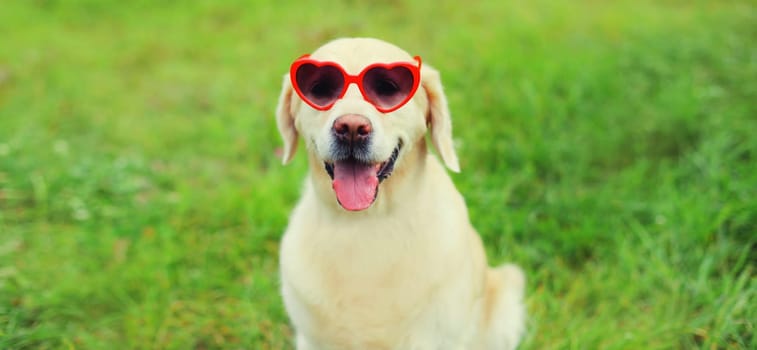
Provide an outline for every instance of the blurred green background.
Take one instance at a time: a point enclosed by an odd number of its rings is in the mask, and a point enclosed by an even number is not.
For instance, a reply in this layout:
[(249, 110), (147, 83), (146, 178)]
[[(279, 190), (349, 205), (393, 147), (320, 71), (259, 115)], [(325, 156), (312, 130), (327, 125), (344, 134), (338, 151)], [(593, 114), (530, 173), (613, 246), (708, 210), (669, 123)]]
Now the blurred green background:
[(528, 273), (529, 332), (520, 349), (755, 349), (757, 232), (757, 18), (753, 1), (327, 1), (294, 3), (253, 1), (106, 1), (0, 0), (0, 349), (289, 349), (292, 335), (278, 294), (277, 246), (307, 170), (303, 152), (287, 167), (281, 166), (275, 150), (281, 146), (273, 114), (282, 78), (292, 60), (339, 36), (374, 36), (395, 43), (441, 71), (450, 104), (463, 172), (452, 176), (470, 206), (471, 219), (483, 238), (492, 264), (513, 260)]

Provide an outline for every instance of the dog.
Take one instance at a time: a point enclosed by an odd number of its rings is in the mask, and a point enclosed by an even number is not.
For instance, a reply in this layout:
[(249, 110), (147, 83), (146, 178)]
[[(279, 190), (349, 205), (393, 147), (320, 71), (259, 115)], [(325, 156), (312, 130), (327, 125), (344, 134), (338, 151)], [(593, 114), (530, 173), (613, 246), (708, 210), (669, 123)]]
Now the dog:
[[(309, 171), (301, 198), (294, 209), (280, 245), (280, 274), (283, 302), (294, 328), (296, 349), (515, 349), (524, 333), (526, 312), (523, 301), (525, 280), (522, 270), (513, 264), (488, 269), (483, 243), (469, 221), (466, 204), (443, 167), (459, 173), (459, 162), (453, 146), (452, 123), (438, 72), (393, 44), (370, 38), (344, 38), (335, 40), (294, 61), (284, 79), (276, 113), (277, 125), (284, 142), (282, 163), (287, 164), (293, 158), (300, 137), (307, 148)], [(430, 153), (426, 133), (442, 161)]]

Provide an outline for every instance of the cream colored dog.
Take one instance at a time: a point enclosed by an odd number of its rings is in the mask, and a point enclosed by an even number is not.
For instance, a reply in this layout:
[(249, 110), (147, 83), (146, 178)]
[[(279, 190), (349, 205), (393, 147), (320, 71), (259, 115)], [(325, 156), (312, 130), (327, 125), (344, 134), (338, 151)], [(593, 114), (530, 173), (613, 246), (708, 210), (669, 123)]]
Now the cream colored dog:
[[(438, 160), (429, 153), (425, 138), (427, 131), (444, 164), (452, 171), (460, 171), (453, 145), (451, 123), (438, 72), (393, 45), (375, 39), (353, 38), (334, 40), (315, 51), (293, 77), (285, 77), (277, 111), (277, 124), (284, 140), (284, 164), (292, 159), (300, 136), (307, 146), (310, 171), (300, 200), (292, 214), (281, 244), (280, 259), (283, 300), (295, 329), (297, 349), (515, 349), (524, 330), (524, 275), (518, 267), (509, 264), (489, 270), (480, 238), (470, 224), (465, 202)], [(385, 64), (362, 76), (362, 85), (348, 79), (340, 97), (338, 66), (350, 77), (377, 63)], [(407, 93), (414, 81), (413, 67), (421, 67), (417, 91)], [(412, 98), (397, 108), (403, 97)]]

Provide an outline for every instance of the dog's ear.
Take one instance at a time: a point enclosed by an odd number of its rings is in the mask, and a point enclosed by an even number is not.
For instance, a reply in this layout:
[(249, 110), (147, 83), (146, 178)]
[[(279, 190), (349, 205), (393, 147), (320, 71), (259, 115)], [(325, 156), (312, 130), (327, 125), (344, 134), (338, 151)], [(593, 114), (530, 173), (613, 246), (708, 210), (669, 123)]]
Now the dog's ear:
[(427, 121), (430, 125), (431, 133), (431, 139), (444, 164), (453, 172), (458, 172), (460, 171), (458, 158), (453, 146), (451, 118), (446, 98), (444, 94), (439, 73), (435, 69), (424, 65), (421, 71), (421, 83), (428, 97), (429, 109)]
[(288, 73), (284, 77), (281, 91), (276, 112), (276, 118), (278, 129), (284, 142), (284, 149), (282, 159), (282, 164), (287, 164), (293, 157), (297, 147), (298, 141), (298, 134), (295, 127), (294, 118), (291, 107), (291, 103), (293, 92), (293, 90)]

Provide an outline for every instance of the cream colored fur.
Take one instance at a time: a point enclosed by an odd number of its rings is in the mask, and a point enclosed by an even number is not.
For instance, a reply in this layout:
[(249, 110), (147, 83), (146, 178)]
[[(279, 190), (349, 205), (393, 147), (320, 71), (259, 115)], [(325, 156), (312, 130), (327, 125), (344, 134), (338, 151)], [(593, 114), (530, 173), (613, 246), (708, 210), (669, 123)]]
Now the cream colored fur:
[[(301, 198), (292, 214), (281, 244), (280, 258), (282, 291), (286, 309), (295, 328), (297, 349), (479, 349), (506, 350), (515, 348), (524, 331), (525, 309), (523, 303), (524, 275), (514, 264), (488, 269), (481, 240), (469, 221), (466, 204), (439, 161), (429, 153), (425, 139), (429, 126), (431, 139), (443, 162), (450, 170), (459, 171), (458, 160), (453, 147), (451, 121), (438, 72), (424, 64), (421, 72), (422, 84), (413, 99), (400, 109), (384, 115), (363, 99), (355, 85), (350, 86), (346, 95), (328, 111), (317, 111), (300, 100), (286, 75), (277, 111), (277, 122), (284, 141), (284, 164), (292, 159), (300, 136), (306, 145), (310, 169)], [(332, 125), (337, 117), (346, 114), (359, 114), (369, 119), (373, 129), (371, 154), (376, 162), (388, 160), (399, 139), (404, 143), (393, 174), (380, 185), (376, 201), (366, 210), (355, 212), (346, 211), (338, 204), (323, 162), (328, 159)], [(368, 65), (376, 62), (414, 61), (411, 56), (395, 46), (375, 39), (353, 38), (332, 41), (311, 54), (314, 59), (338, 62), (352, 75)]]

